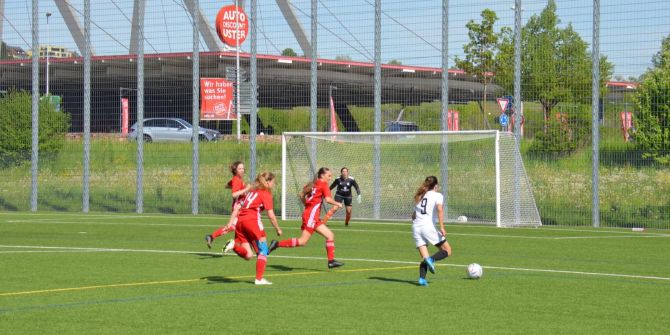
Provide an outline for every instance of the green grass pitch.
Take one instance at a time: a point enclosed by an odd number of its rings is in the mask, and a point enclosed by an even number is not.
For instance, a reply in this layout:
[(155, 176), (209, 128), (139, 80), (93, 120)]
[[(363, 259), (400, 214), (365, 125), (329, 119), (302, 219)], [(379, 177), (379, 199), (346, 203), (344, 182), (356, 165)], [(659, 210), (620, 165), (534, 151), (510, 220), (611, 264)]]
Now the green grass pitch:
[[(429, 287), (418, 287), (418, 254), (413, 245), (409, 223), (381, 223), (353, 221), (349, 228), (337, 221), (329, 223), (336, 236), (336, 258), (346, 263), (343, 268), (327, 270), (323, 237), (316, 235), (305, 248), (279, 249), (269, 256), (266, 277), (275, 284), (261, 287), (253, 285), (255, 260), (247, 262), (233, 255), (221, 255), (220, 249), (230, 235), (216, 240), (213, 250), (207, 250), (203, 237), (228, 220), (220, 216), (129, 215), (1, 212), (0, 225), (0, 334), (333, 334), (416, 334), (420, 333), (497, 334), (597, 334), (666, 334), (670, 325), (670, 233), (665, 230), (637, 232), (621, 229), (589, 229), (557, 227), (502, 229), (486, 226), (450, 225), (446, 228), (455, 254), (437, 264), (437, 273), (428, 275)], [(482, 264), (485, 273), (481, 280), (466, 279), (465, 266), (473, 261)], [(300, 235), (299, 222), (280, 222), (286, 238)], [(273, 228), (266, 222), (269, 238), (276, 238)]]

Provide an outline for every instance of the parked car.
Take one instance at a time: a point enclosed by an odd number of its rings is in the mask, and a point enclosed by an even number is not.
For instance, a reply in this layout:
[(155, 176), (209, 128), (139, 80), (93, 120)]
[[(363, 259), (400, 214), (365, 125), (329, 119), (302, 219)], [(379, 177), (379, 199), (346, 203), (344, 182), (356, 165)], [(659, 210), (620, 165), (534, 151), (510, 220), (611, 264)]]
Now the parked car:
[(390, 121), (392, 122), (387, 122), (384, 131), (389, 132), (407, 132), (418, 131), (420, 130), (417, 124), (413, 122), (405, 121)]
[[(144, 142), (168, 142), (172, 141), (185, 142), (191, 141), (193, 130), (193, 126), (188, 122), (182, 119), (176, 118), (145, 118), (143, 125), (143, 136)], [(202, 141), (214, 141), (221, 138), (221, 133), (216, 130), (199, 127), (199, 139)], [(137, 140), (138, 132), (138, 124), (134, 123), (130, 129), (128, 135), (128, 140)]]

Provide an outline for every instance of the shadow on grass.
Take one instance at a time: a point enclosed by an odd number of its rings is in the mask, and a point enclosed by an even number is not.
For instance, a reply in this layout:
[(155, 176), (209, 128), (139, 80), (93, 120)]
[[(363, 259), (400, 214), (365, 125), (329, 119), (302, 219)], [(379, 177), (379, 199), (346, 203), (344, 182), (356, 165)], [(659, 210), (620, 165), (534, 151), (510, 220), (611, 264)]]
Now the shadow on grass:
[(0, 197), (0, 208), (5, 210), (12, 211), (18, 211), (18, 207), (6, 201), (5, 198)]
[(195, 255), (200, 256), (200, 259), (220, 258), (221, 258), (224, 256), (219, 253), (208, 252), (204, 252), (202, 253), (195, 253)]
[(297, 267), (290, 267), (282, 265), (268, 264), (267, 267), (277, 271), (285, 272), (289, 272), (297, 270), (317, 271), (322, 272), (326, 270), (315, 269), (313, 268)]
[(251, 282), (247, 280), (241, 280), (230, 278), (219, 276), (208, 276), (200, 278), (201, 279), (207, 280), (208, 284), (229, 283), (238, 283)]
[(407, 280), (394, 278), (380, 277), (370, 277), (367, 279), (376, 280), (387, 282), (392, 282), (403, 283), (412, 285), (417, 286), (419, 286), (417, 281)]

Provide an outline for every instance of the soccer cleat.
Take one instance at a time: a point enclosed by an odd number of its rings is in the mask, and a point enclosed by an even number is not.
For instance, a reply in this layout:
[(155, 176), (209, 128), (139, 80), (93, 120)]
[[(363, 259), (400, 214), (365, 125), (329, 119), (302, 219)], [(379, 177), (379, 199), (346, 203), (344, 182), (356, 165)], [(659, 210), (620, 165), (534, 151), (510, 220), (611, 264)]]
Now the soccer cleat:
[(228, 253), (233, 249), (235, 244), (233, 239), (232, 241), (232, 239), (228, 241), (227, 242), (223, 248), (222, 251), (224, 253)]
[(426, 279), (424, 278), (419, 278), (418, 283), (419, 286), (428, 286), (428, 283)]
[(328, 262), (328, 268), (330, 269), (340, 267), (344, 265), (344, 263), (334, 260), (332, 260)]
[(256, 279), (255, 281), (255, 285), (272, 285), (272, 282), (269, 281), (264, 278), (259, 279), (261, 280)]
[(268, 253), (268, 255), (274, 251), (274, 250), (278, 248), (279, 241), (273, 240), (270, 242)]
[(428, 267), (429, 271), (434, 274), (435, 272), (435, 268), (432, 257), (429, 257), (424, 260), (424, 261)]
[(215, 238), (211, 237), (213, 236), (208, 234), (208, 235), (205, 236), (205, 240), (209, 250), (210, 248), (211, 250), (212, 243), (214, 239)]

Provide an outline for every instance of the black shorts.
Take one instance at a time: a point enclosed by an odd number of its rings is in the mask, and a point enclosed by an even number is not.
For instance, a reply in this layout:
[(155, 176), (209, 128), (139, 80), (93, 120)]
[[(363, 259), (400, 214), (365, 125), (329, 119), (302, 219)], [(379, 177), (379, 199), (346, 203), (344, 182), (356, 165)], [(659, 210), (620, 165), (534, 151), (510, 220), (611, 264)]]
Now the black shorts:
[(344, 197), (338, 194), (336, 194), (334, 200), (337, 202), (345, 203), (343, 204), (348, 207), (351, 206), (352, 206), (352, 198), (351, 196), (347, 197)]

